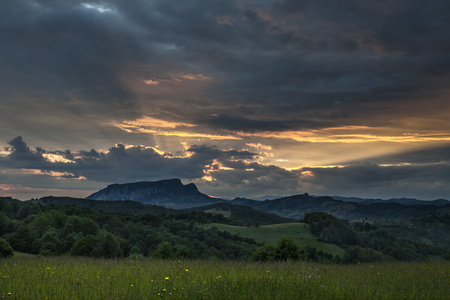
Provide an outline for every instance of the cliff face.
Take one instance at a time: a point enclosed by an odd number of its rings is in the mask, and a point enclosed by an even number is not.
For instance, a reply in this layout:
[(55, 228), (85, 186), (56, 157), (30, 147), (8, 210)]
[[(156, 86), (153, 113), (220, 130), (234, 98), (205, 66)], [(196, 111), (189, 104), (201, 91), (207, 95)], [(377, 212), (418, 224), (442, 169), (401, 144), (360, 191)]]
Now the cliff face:
[(170, 208), (180, 209), (193, 207), (215, 203), (222, 202), (223, 200), (210, 197), (198, 191), (198, 190), (194, 183), (183, 185), (180, 179), (171, 179), (152, 182), (141, 182), (122, 184), (113, 184), (87, 197), (87, 199), (98, 200), (130, 200), (145, 203), (164, 206)]

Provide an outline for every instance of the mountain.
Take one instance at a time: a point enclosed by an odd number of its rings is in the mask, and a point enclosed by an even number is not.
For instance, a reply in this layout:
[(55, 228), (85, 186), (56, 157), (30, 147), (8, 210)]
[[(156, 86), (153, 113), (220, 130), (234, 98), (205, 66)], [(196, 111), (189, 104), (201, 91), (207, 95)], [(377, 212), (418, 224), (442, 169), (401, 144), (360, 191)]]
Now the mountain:
[(406, 205), (424, 205), (445, 206), (450, 204), (450, 201), (443, 199), (432, 200), (432, 201), (419, 200), (411, 198), (394, 198), (386, 200), (380, 199), (363, 198), (351, 197), (347, 197), (333, 196), (333, 199), (340, 200), (344, 202), (367, 203), (365, 204), (372, 203), (396, 203)]
[(317, 211), (329, 213), (339, 218), (351, 220), (366, 218), (406, 218), (442, 212), (446, 212), (450, 207), (450, 203), (446, 205), (436, 205), (436, 203), (427, 204), (426, 201), (420, 201), (420, 205), (413, 201), (403, 201), (408, 204), (399, 203), (392, 201), (383, 201), (385, 200), (376, 201), (346, 202), (326, 196), (311, 196), (307, 194), (295, 195), (272, 200), (260, 201), (242, 198), (232, 199), (232, 203), (243, 205), (268, 213), (274, 213), (286, 218), (297, 219), (302, 219), (306, 213)]
[(170, 179), (153, 182), (148, 181), (122, 184), (113, 184), (108, 186), (104, 189), (90, 195), (85, 199), (98, 200), (128, 200), (141, 202), (147, 204), (157, 205), (175, 209), (182, 209), (208, 205), (225, 201), (218, 198), (214, 198), (200, 192), (193, 183), (183, 185), (180, 179)]
[[(229, 204), (245, 206), (269, 214), (275, 214), (284, 218), (301, 220), (306, 213), (319, 211), (331, 214), (339, 218), (350, 220), (369, 218), (381, 219), (386, 218), (407, 218), (429, 214), (446, 213), (450, 210), (450, 202), (446, 200), (424, 201), (406, 198), (386, 200), (321, 196), (313, 196), (306, 193), (269, 200), (259, 201), (253, 199), (239, 198), (232, 200), (227, 200), (211, 197), (200, 192), (193, 183), (183, 185), (180, 179), (172, 179), (153, 182), (141, 182), (122, 184), (113, 184), (87, 197), (87, 199), (98, 200), (122, 201), (128, 200), (175, 209), (183, 209), (207, 206), (214, 204)], [(225, 211), (229, 213), (233, 210), (215, 208), (211, 207), (212, 210)], [(243, 209), (236, 209), (233, 214), (242, 213)]]

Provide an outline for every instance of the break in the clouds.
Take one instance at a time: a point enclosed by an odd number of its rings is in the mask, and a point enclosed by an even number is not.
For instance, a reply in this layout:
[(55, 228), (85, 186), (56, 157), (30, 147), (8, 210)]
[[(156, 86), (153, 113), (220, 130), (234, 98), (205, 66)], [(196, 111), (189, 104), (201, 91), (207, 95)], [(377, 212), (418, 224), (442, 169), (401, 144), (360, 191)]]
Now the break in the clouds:
[[(4, 150), (0, 151), (3, 194), (31, 188), (70, 190), (96, 189), (105, 183), (178, 177), (194, 181), (211, 194), (231, 196), (230, 191), (251, 195), (300, 192), (389, 197), (393, 196), (448, 197), (446, 169), (447, 157), (441, 150), (441, 158), (434, 155), (450, 143), (450, 108), (448, 83), (450, 79), (450, 2), (442, 0), (359, 1), (355, 0), (277, 1), (220, 0), (216, 1), (114, 0), (5, 0), (0, 8), (0, 143)], [(425, 162), (421, 153), (433, 154), (433, 159)], [(28, 144), (43, 148), (29, 148), (19, 136), (23, 136)]]

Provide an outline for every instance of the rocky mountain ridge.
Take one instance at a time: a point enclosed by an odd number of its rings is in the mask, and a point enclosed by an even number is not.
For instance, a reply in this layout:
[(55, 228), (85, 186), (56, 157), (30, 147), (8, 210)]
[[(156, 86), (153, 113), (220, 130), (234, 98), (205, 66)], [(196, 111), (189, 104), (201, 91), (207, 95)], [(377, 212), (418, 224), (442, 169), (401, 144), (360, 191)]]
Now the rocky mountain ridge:
[(214, 198), (200, 192), (193, 183), (185, 185), (178, 179), (171, 179), (152, 182), (148, 181), (122, 184), (112, 184), (101, 190), (88, 196), (87, 199), (96, 200), (128, 200), (141, 202), (147, 204), (160, 205), (168, 208), (181, 209), (207, 205), (225, 201), (221, 199)]
[(233, 200), (227, 200), (211, 197), (200, 192), (193, 183), (184, 185), (179, 178), (152, 182), (139, 182), (123, 184), (113, 184), (87, 197), (87, 199), (98, 200), (129, 200), (176, 209), (182, 209), (200, 207), (220, 203), (226, 203), (246, 206), (267, 213), (276, 214), (285, 218), (301, 220), (306, 213), (316, 211), (326, 212), (340, 218), (351, 220), (366, 218), (406, 218), (428, 214), (445, 213), (450, 213), (450, 202), (442, 199), (434, 201), (423, 201), (415, 199), (392, 199), (388, 200), (321, 196), (312, 196), (306, 193), (262, 201), (237, 197)]

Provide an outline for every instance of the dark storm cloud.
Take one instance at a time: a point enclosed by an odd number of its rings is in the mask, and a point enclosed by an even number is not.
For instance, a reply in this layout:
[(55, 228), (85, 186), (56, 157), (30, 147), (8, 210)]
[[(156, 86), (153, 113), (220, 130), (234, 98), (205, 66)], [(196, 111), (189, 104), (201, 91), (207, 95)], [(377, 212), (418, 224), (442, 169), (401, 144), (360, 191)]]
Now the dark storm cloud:
[(9, 95), (12, 101), (17, 101), (23, 105), (22, 101), (37, 101), (42, 103), (42, 111), (49, 110), (52, 103), (49, 98), (55, 103), (61, 102), (72, 105), (84, 113), (83, 107), (108, 115), (110, 111), (92, 103), (96, 102), (103, 105), (107, 103), (113, 108), (126, 112), (132, 104), (133, 95), (121, 85), (118, 76), (126, 63), (134, 58), (138, 59), (143, 57), (143, 50), (139, 44), (137, 34), (134, 28), (128, 24), (115, 12), (103, 13), (83, 6), (80, 1), (19, 1), (2, 2), (0, 29), (0, 63), (2, 67), (1, 75), (2, 81), (8, 89), (4, 88), (0, 91), (7, 100)]
[[(389, 100), (402, 103), (412, 95), (419, 97), (424, 93), (445, 88), (450, 64), (450, 43), (447, 37), (450, 27), (448, 1), (358, 1), (354, 0), (338, 1), (214, 1), (181, 1), (174, 4), (169, 1), (30, 1), (18, 0), (1, 3), (0, 51), (1, 77), (5, 85), (0, 91), (4, 95), (12, 95), (9, 101), (17, 100), (14, 90), (43, 99), (55, 98), (81, 113), (94, 112), (101, 116), (132, 118), (152, 109), (147, 103), (162, 111), (169, 109), (181, 117), (217, 126), (218, 120), (223, 121), (223, 128), (231, 130), (271, 130), (290, 130), (294, 128), (325, 126), (330, 123), (315, 123), (332, 118), (337, 125), (367, 122), (377, 102)], [(202, 119), (199, 115), (185, 115), (178, 105), (188, 99), (181, 93), (162, 97), (143, 96), (137, 101), (138, 95), (122, 82), (124, 76), (167, 78), (165, 70), (207, 75), (218, 79), (212, 87), (192, 96), (203, 99), (201, 112), (215, 112), (223, 118)], [(236, 104), (249, 104), (251, 113), (236, 108)], [(147, 66), (144, 71), (133, 71), (134, 66)], [(260, 123), (248, 116), (256, 113)], [(45, 111), (53, 103), (43, 102)], [(303, 121), (289, 123), (294, 117)]]
[[(260, 131), (281, 131), (311, 128), (321, 128), (330, 123), (329, 121), (298, 120), (294, 118), (290, 120), (260, 120), (264, 118), (258, 113), (267, 114), (259, 109), (239, 109), (234, 112), (242, 116), (221, 115), (213, 116), (206, 118), (197, 119), (196, 123), (206, 125), (213, 128), (218, 128), (233, 131), (255, 132)], [(243, 113), (243, 111), (247, 111), (249, 113)]]
[(20, 135), (7, 143), (12, 146), (11, 153), (9, 156), (11, 160), (24, 161), (43, 161), (44, 159), (41, 153), (41, 148), (39, 148), (39, 150), (33, 152), (27, 145), (23, 140), (23, 139)]
[[(177, 157), (170, 153), (160, 153), (151, 148), (140, 146), (126, 147), (122, 144), (118, 144), (105, 152), (99, 152), (93, 149), (89, 151), (82, 150), (77, 153), (66, 151), (51, 151), (40, 148), (33, 150), (25, 143), (20, 136), (9, 142), (11, 146), (10, 153), (7, 157), (0, 159), (0, 166), (13, 169), (24, 169), (39, 170), (44, 173), (55, 172), (65, 173), (64, 178), (79, 178), (84, 177), (90, 180), (105, 182), (120, 182), (146, 179), (179, 177), (180, 178), (200, 178), (204, 176), (203, 169), (215, 161), (225, 164), (230, 161), (256, 158), (256, 154), (248, 151), (230, 150), (223, 150), (213, 147), (192, 145), (187, 151), (193, 155), (182, 157)], [(73, 161), (71, 162), (51, 161), (43, 156), (41, 152), (48, 154), (57, 154)]]
[[(224, 150), (202, 145), (193, 145), (187, 151), (192, 155), (183, 157), (177, 157), (170, 153), (161, 154), (150, 148), (139, 146), (125, 147), (122, 143), (112, 147), (106, 152), (99, 152), (95, 150), (74, 152), (38, 149), (47, 154), (56, 154), (73, 158), (73, 162), (65, 162), (51, 161), (44, 157), (35, 149), (31, 149), (19, 136), (12, 141), (9, 156), (0, 159), (0, 166), (12, 170), (35, 170), (31, 176), (38, 178), (36, 182), (43, 184), (43, 175), (48, 175), (56, 176), (61, 179), (86, 179), (95, 182), (126, 182), (142, 180), (153, 180), (176, 177), (194, 180), (200, 180), (205, 174), (205, 169), (216, 182), (207, 185), (218, 185), (220, 189), (224, 187), (233, 188), (245, 188), (246, 192), (260, 193), (261, 189), (266, 189), (273, 186), (274, 193), (277, 189), (294, 191), (298, 184), (298, 176), (293, 172), (272, 165), (268, 166), (255, 162), (250, 162), (258, 156), (250, 151)], [(53, 183), (55, 188), (59, 185), (49, 176), (48, 182)], [(24, 155), (18, 157), (18, 152)], [(36, 160), (36, 156), (40, 157), (40, 160)], [(60, 183), (64, 186), (64, 180)], [(56, 175), (52, 172), (58, 172)]]
[(349, 196), (349, 191), (355, 195), (365, 195), (365, 197), (378, 197), (382, 198), (397, 197), (424, 197), (425, 199), (442, 198), (448, 198), (450, 177), (450, 162), (421, 164), (387, 165), (365, 162), (355, 163), (345, 167), (325, 168), (302, 168), (300, 171), (302, 185), (312, 188), (323, 193), (344, 194)]
[[(20, 177), (23, 170), (30, 170), (27, 181), (32, 176), (32, 181), (39, 184), (52, 183), (54, 187), (68, 185), (64, 180), (86, 179), (93, 183), (129, 182), (143, 180), (154, 180), (177, 177), (196, 181), (205, 189), (211, 189), (222, 195), (233, 196), (247, 196), (271, 193), (278, 194), (282, 191), (286, 194), (293, 194), (307, 192), (319, 194), (376, 197), (423, 197), (424, 199), (445, 198), (450, 191), (448, 187), (450, 180), (450, 163), (447, 156), (448, 146), (444, 147), (407, 153), (403, 158), (391, 156), (386, 157), (383, 163), (367, 162), (355, 162), (344, 167), (328, 168), (306, 167), (296, 171), (292, 171), (273, 165), (265, 165), (258, 162), (258, 155), (249, 151), (241, 151), (233, 149), (226, 150), (204, 145), (193, 145), (185, 151), (191, 155), (177, 156), (171, 153), (161, 153), (152, 148), (119, 144), (104, 152), (94, 150), (73, 152), (39, 148), (31, 149), (20, 136), (10, 141), (9, 155), (0, 159), (0, 167), (10, 170), (16, 170), (9, 180)], [(52, 161), (46, 156), (51, 154), (63, 156), (72, 162)], [(200, 180), (206, 175), (214, 181), (208, 182)], [(48, 175), (48, 181), (44, 180), (44, 175)], [(2, 182), (8, 183), (7, 178)]]
[(224, 150), (218, 149), (214, 147), (203, 145), (192, 145), (187, 151), (194, 153), (198, 156), (203, 157), (209, 160), (218, 159), (223, 160), (221, 161), (226, 161), (230, 159), (251, 159), (255, 158), (257, 154), (245, 150), (241, 151), (235, 150)]

